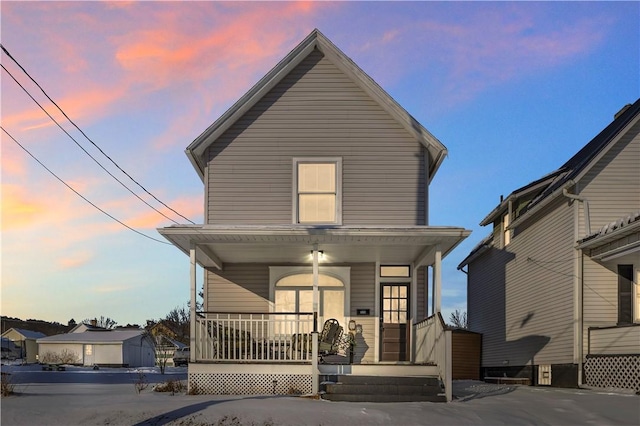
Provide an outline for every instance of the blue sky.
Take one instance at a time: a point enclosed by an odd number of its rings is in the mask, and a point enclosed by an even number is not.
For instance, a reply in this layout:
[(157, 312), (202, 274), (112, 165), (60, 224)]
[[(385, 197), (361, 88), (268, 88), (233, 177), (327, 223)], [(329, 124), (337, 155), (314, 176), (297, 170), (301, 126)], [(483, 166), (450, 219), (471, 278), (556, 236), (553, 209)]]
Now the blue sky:
[[(2, 44), (97, 145), (151, 193), (196, 223), (202, 223), (202, 184), (183, 152), (185, 147), (309, 33), (317, 27), (446, 146), (450, 152), (431, 185), (431, 225), (463, 226), (474, 233), (444, 260), (443, 314), (466, 307), (466, 276), (455, 267), (490, 230), (477, 225), (496, 205), (501, 197), (559, 167), (610, 122), (617, 111), (640, 96), (640, 3), (636, 2), (186, 2), (0, 2)], [(188, 259), (173, 247), (142, 237), (119, 225), (73, 194), (2, 133), (1, 138), (2, 219), (1, 304), (3, 315), (63, 322), (104, 315), (124, 324), (156, 319), (188, 300)], [(173, 223), (144, 205), (97, 166), (31, 101), (3, 69), (0, 74), (2, 127), (77, 191), (122, 222), (152, 237), (162, 239), (154, 229)], [(89, 152), (145, 200), (179, 222), (183, 222), (132, 184), (66, 121), (3, 52), (2, 63)]]

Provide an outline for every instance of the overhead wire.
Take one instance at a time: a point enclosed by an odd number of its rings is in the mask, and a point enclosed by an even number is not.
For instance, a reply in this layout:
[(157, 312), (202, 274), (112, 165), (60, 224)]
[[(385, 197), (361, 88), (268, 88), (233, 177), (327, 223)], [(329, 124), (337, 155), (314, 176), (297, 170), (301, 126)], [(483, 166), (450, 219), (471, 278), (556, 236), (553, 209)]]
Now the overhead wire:
[(30, 156), (39, 164), (59, 181), (81, 198), (102, 213), (126, 228), (148, 239), (167, 245), (172, 245), (171, 243), (157, 239), (135, 229), (115, 217), (99, 207), (81, 194), (68, 184), (51, 170), (15, 138), (1, 125), (0, 129), (12, 140)]
[[(40, 85), (26, 70), (10, 53), (0, 42), (0, 48), (22, 71), (40, 90), (43, 94), (60, 112), (91, 144), (119, 170), (146, 193), (159, 203), (174, 213), (192, 224), (196, 223), (178, 212), (159, 199), (136, 180), (119, 165), (96, 144), (62, 109), (46, 92)], [(103, 166), (80, 145), (35, 99), (18, 81), (5, 67), (0, 65), (12, 78), (47, 115), (88, 155), (104, 170), (119, 183), (148, 206), (166, 218), (177, 224), (178, 222), (170, 218), (145, 201), (123, 183)]]
[(94, 157), (70, 134), (26, 89), (23, 85), (19, 83), (15, 77), (0, 63), (0, 66), (23, 90), (63, 132), (87, 155), (110, 176), (137, 198), (149, 207), (161, 215), (175, 223), (178, 224), (175, 220), (167, 216), (143, 199), (107, 169)]

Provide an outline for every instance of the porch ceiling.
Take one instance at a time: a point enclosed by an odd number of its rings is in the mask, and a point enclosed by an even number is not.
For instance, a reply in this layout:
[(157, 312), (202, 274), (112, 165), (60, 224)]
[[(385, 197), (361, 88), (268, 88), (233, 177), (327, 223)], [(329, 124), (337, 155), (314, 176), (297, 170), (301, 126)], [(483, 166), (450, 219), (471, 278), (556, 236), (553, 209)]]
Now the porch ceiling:
[(335, 228), (301, 227), (245, 226), (226, 227), (207, 225), (184, 225), (158, 229), (159, 233), (187, 255), (193, 243), (197, 248), (197, 261), (201, 266), (222, 268), (224, 263), (298, 263), (303, 264), (311, 262), (311, 251), (316, 243), (323, 254), (322, 263), (382, 262), (389, 263), (413, 263), (417, 266), (434, 264), (435, 247), (439, 245), (443, 258), (471, 233), (468, 229), (453, 227), (343, 227)]

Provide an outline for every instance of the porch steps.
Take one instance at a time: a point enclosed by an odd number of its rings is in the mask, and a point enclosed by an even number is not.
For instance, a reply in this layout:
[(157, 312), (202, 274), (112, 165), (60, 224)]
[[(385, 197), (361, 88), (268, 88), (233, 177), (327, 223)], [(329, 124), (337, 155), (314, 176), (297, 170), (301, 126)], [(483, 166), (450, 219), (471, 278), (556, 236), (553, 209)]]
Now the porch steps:
[(419, 401), (446, 402), (446, 398), (440, 385), (439, 378), (431, 376), (370, 376), (340, 375), (326, 377), (321, 386), (322, 398), (331, 401), (360, 402), (414, 402)]

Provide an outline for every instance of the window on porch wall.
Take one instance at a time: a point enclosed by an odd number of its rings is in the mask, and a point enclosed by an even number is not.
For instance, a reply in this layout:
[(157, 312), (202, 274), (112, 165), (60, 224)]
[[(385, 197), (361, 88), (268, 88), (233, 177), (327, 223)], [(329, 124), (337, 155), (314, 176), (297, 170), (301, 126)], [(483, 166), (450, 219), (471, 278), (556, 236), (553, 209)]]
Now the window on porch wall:
[(636, 280), (634, 283), (634, 266), (630, 264), (628, 265), (618, 265), (618, 324), (628, 324), (640, 322), (640, 293), (637, 280), (640, 278), (640, 271), (636, 271)]
[[(275, 292), (275, 312), (313, 312), (313, 274), (296, 274), (282, 278), (276, 283)], [(323, 321), (330, 318), (336, 318), (344, 328), (345, 325), (344, 305), (345, 297), (343, 283), (338, 279), (327, 275), (319, 274), (318, 279), (319, 301), (319, 320)], [(292, 332), (310, 332), (311, 330), (294, 331), (288, 329), (287, 321), (295, 320), (295, 315), (286, 315), (281, 325), (276, 327), (276, 334), (292, 334)]]

